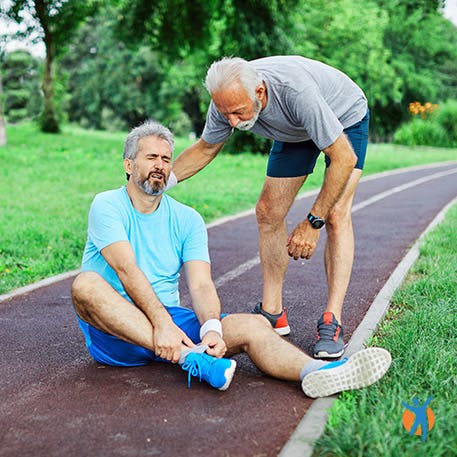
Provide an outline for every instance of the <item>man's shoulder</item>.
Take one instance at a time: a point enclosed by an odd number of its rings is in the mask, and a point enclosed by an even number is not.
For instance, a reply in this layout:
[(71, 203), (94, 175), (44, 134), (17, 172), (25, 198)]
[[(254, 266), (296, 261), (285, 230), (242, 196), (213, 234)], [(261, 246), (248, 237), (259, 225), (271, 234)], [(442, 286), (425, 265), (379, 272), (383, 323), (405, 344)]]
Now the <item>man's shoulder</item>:
[(170, 210), (170, 212), (177, 216), (179, 220), (183, 221), (183, 222), (191, 220), (203, 220), (203, 219), (199, 212), (190, 206), (179, 201), (175, 199), (167, 194), (163, 194), (163, 197), (167, 204)]
[(119, 188), (103, 191), (95, 195), (94, 200), (101, 201), (111, 201), (121, 199), (123, 198), (125, 186)]
[(182, 212), (190, 214), (199, 214), (194, 208), (188, 205), (177, 200), (169, 195), (165, 193), (164, 192), (163, 197), (163, 198), (167, 203), (171, 210), (176, 211)]
[(122, 206), (125, 199), (125, 186), (117, 189), (108, 190), (101, 192), (95, 195), (91, 206), (92, 210), (96, 209), (98, 210), (112, 208), (119, 208)]

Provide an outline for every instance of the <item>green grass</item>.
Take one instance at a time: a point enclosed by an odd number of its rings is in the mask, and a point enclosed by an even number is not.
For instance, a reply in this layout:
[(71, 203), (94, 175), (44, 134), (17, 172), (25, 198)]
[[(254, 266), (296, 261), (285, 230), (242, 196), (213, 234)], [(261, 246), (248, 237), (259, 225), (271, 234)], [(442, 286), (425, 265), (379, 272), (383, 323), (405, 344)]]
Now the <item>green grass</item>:
[[(456, 334), (457, 318), (457, 204), (448, 213), (446, 220), (427, 236), (424, 244), (420, 250), (420, 256), (400, 290), (394, 296), (390, 310), (369, 345), (383, 346), (392, 353), (393, 363), (387, 375), (378, 383), (368, 389), (342, 394), (336, 402), (331, 412), (326, 430), (315, 446), (313, 457), (333, 456), (338, 457), (377, 457), (381, 456), (448, 457), (457, 455), (457, 338)], [(415, 395), (423, 403), (429, 395), (434, 396), (429, 406), (435, 414), (435, 424), (424, 444), (418, 436), (409, 436), (401, 422), (404, 409), (402, 401), (411, 404)]]
[[(28, 283), (66, 271), (78, 268), (85, 242), (87, 212), (94, 195), (98, 192), (123, 185), (125, 181), (122, 165), (122, 150), (126, 132), (114, 133), (90, 131), (68, 125), (60, 135), (42, 134), (32, 123), (8, 127), (8, 145), (0, 150), (0, 294)], [(225, 215), (236, 213), (254, 206), (263, 184), (268, 156), (257, 154), (244, 154), (236, 155), (222, 154), (200, 173), (171, 190), (170, 194), (179, 200), (197, 209), (208, 222)], [(413, 148), (387, 145), (372, 145), (369, 150), (366, 167), (366, 174), (404, 166), (457, 159), (457, 149)], [(307, 190), (318, 187), (322, 181), (323, 160), (320, 160), (315, 173), (311, 175), (303, 190)], [(177, 138), (176, 151), (180, 151), (189, 144), (188, 140)]]

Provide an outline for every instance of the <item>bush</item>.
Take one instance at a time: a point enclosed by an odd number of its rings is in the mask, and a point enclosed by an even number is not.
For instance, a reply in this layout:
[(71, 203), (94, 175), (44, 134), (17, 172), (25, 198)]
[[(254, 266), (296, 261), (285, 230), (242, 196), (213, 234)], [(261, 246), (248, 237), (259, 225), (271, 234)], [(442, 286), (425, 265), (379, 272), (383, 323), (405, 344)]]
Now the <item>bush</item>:
[(445, 129), (436, 121), (428, 119), (414, 119), (410, 122), (402, 125), (394, 134), (393, 139), (393, 143), (411, 146), (421, 145), (426, 146), (449, 147), (451, 146), (449, 143)]
[(248, 131), (246, 132), (242, 132), (235, 129), (234, 133), (232, 135), (224, 147), (223, 151), (232, 154), (236, 154), (245, 152), (265, 154), (268, 154), (271, 148), (272, 141), (262, 137), (256, 135)]
[(439, 105), (438, 109), (424, 118), (417, 117), (408, 123), (402, 125), (395, 133), (393, 137), (393, 142), (397, 144), (402, 144), (412, 146), (418, 145), (444, 147), (457, 147), (457, 100), (449, 100)]
[(450, 143), (453, 147), (457, 147), (457, 100), (449, 100), (444, 103), (440, 105), (434, 116), (436, 120), (444, 129), (448, 137)]

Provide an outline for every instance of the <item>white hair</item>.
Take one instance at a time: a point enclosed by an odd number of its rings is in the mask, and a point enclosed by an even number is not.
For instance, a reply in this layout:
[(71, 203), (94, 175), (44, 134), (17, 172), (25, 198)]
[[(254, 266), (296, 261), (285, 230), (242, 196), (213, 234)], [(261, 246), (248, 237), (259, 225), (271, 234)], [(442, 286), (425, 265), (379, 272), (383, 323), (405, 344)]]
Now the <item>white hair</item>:
[(138, 143), (141, 138), (151, 136), (155, 136), (164, 140), (169, 144), (172, 152), (174, 148), (174, 142), (173, 135), (169, 129), (159, 123), (152, 120), (146, 120), (145, 122), (136, 127), (131, 130), (126, 139), (124, 146), (124, 150), (123, 159), (135, 160), (138, 149)]
[(255, 100), (255, 90), (262, 82), (262, 78), (248, 61), (238, 57), (225, 57), (220, 60), (212, 63), (207, 72), (205, 80), (205, 86), (210, 94), (213, 94), (228, 87), (234, 83), (241, 83), (241, 86), (245, 89), (252, 100)]

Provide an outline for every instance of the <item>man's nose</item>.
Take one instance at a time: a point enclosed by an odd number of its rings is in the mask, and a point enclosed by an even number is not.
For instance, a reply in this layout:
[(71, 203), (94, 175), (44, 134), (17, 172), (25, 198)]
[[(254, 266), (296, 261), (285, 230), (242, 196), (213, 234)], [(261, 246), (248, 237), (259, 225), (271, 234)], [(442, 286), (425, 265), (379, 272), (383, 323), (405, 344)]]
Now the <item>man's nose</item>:
[(159, 158), (156, 159), (154, 165), (155, 169), (159, 170), (163, 170), (165, 167), (165, 161), (163, 159)]
[(235, 115), (228, 115), (227, 118), (231, 126), (232, 127), (236, 127), (240, 121), (240, 119)]

